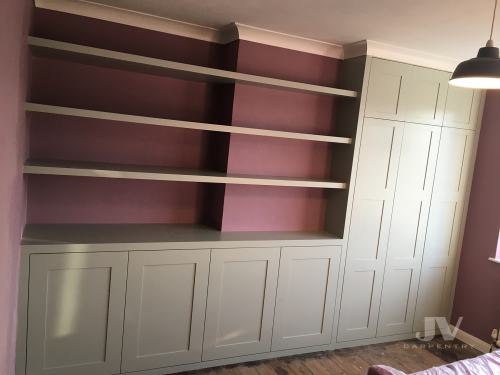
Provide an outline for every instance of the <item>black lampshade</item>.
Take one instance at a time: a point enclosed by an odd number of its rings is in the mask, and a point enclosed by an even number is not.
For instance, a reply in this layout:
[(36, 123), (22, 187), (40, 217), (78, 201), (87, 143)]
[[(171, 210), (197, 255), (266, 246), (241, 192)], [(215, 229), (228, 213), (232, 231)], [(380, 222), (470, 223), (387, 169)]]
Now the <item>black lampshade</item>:
[(500, 89), (500, 67), (499, 48), (491, 46), (487, 46), (479, 49), (477, 57), (461, 62), (456, 68), (449, 82), (452, 85), (462, 87), (484, 89)]

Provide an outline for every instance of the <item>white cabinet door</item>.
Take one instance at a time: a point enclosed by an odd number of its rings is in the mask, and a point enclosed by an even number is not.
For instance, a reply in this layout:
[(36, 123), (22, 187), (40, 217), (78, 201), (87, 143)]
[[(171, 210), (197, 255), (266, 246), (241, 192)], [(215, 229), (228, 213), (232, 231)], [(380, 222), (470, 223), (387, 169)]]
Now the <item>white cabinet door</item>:
[(272, 344), (272, 351), (331, 344), (334, 310), (338, 280), (341, 246), (323, 246), (321, 247), (291, 247), (283, 248), (281, 255)]
[(479, 121), (479, 114), (481, 98), (481, 91), (458, 87), (450, 85), (448, 89), (443, 125), (448, 127), (452, 127), (466, 129), (475, 130)]
[(409, 65), (392, 61), (374, 58), (371, 64), (366, 103), (365, 116), (370, 117), (386, 119), (399, 120), (403, 120), (403, 115), (400, 104), (400, 93), (405, 79), (408, 73)]
[(347, 248), (347, 255), (337, 341), (355, 340), (375, 337), (376, 333), (380, 299), (392, 208), (393, 204), (397, 171), (404, 124), (394, 121), (371, 119), (365, 119), (361, 141), (352, 212), (350, 230)]
[(474, 131), (443, 128), (441, 138), (433, 190), (420, 279), (414, 325), (414, 331), (423, 331), (425, 317), (443, 317), (447, 316), (451, 298), (457, 253), (459, 249), (464, 205), (473, 166), (472, 159), (474, 136)]
[(212, 250), (206, 316), (203, 360), (209, 360), (268, 352), (271, 348), (272, 330), (280, 252), (280, 248), (236, 248), (238, 249)]
[(404, 120), (408, 122), (420, 123), (432, 125), (441, 125), (443, 120), (446, 97), (448, 85), (449, 73), (442, 71), (414, 66), (409, 66), (409, 70), (401, 90), (400, 105)]
[(82, 375), (93, 374), (100, 375), (120, 373), (121, 349), (127, 268), (127, 253), (70, 253), (64, 254), (30, 255), (30, 268), (27, 354), (27, 375)]
[(434, 176), (441, 128), (433, 126), (410, 124), (406, 123), (404, 129), (393, 210), (390, 229), (378, 326), (377, 331), (377, 336), (385, 336), (412, 332), (419, 278)]
[(201, 361), (204, 322), (210, 257), (210, 250), (171, 250), (167, 251), (131, 252), (130, 256), (127, 287), (127, 303), (125, 317), (123, 351), (122, 372), (128, 372), (197, 362)]

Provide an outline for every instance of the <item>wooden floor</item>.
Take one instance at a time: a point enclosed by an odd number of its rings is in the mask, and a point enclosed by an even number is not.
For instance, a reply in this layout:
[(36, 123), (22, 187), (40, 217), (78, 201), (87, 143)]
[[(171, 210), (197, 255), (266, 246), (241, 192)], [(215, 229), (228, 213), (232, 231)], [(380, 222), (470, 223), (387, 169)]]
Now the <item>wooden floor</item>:
[(391, 366), (405, 372), (410, 373), (445, 364), (458, 360), (474, 357), (482, 353), (459, 341), (446, 342), (441, 339), (435, 339), (428, 343), (412, 340), (381, 344), (303, 355), (222, 367), (191, 372), (194, 375), (310, 375), (314, 374), (323, 375), (364, 375), (369, 365), (382, 364)]

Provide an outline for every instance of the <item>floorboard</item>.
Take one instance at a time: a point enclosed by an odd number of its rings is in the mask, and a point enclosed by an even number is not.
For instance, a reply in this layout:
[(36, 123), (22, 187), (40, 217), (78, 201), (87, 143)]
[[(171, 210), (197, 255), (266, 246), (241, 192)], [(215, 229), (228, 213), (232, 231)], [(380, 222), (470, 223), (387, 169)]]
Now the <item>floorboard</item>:
[(445, 341), (441, 338), (437, 338), (427, 343), (416, 340), (411, 340), (342, 349), (328, 352), (323, 352), (241, 364), (189, 372), (192, 375), (364, 375), (369, 366), (377, 364), (387, 365), (408, 373), (414, 372), (456, 361), (477, 356), (481, 353), (468, 345), (456, 340), (452, 342)]

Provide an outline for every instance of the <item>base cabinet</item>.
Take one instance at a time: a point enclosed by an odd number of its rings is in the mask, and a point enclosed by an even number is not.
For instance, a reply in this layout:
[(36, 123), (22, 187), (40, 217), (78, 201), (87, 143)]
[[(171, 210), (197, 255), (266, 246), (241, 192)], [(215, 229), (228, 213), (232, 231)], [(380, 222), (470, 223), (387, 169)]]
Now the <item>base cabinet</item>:
[(212, 251), (205, 326), (205, 335), (203, 353), (203, 360), (211, 360), (267, 352), (271, 350), (272, 329), (280, 253), (280, 248), (241, 248)]
[(30, 255), (30, 266), (28, 321), (27, 360), (26, 375), (82, 375), (93, 374), (98, 375), (115, 374), (120, 372), (122, 334), (123, 330), (123, 316), (125, 304), (125, 291), (128, 253), (90, 253), (86, 254), (73, 253), (69, 254), (56, 254)]
[(341, 246), (325, 246), (323, 247), (288, 247), (282, 249), (277, 293), (272, 345), (272, 350), (282, 350), (321, 345), (331, 344), (335, 304), (338, 285), (338, 279), (341, 251)]
[(210, 254), (210, 249), (187, 251), (183, 250), (131, 252), (130, 256), (127, 287), (127, 304), (125, 312), (122, 365), (122, 372), (127, 372), (193, 363), (201, 361)]

